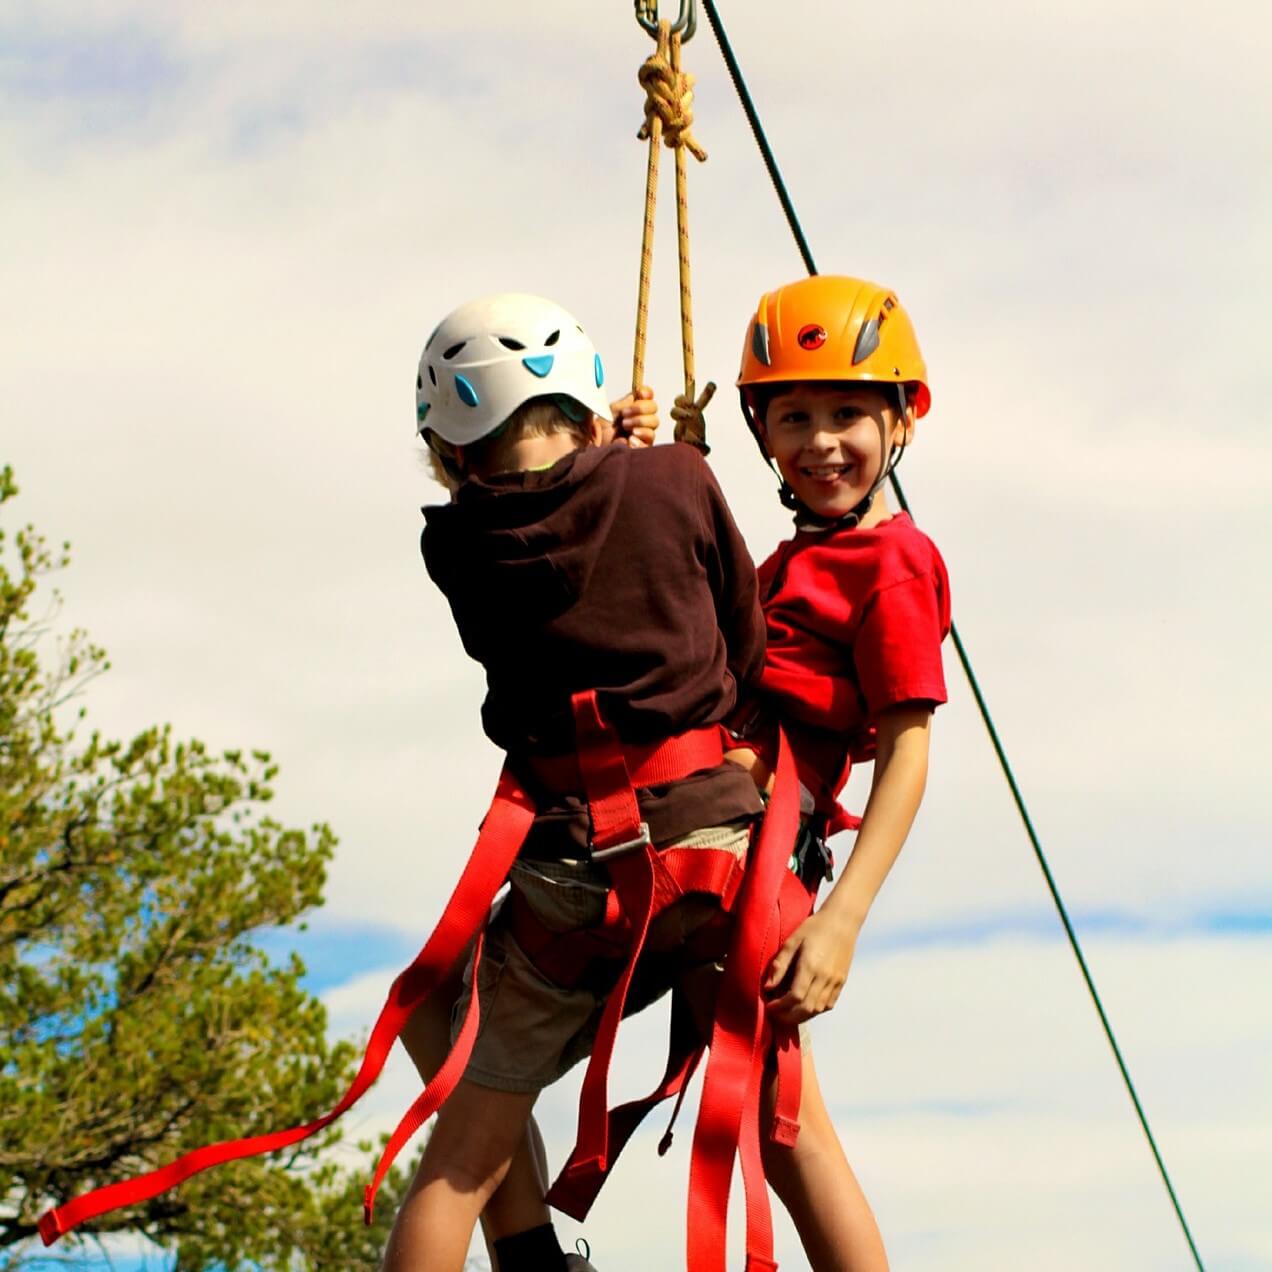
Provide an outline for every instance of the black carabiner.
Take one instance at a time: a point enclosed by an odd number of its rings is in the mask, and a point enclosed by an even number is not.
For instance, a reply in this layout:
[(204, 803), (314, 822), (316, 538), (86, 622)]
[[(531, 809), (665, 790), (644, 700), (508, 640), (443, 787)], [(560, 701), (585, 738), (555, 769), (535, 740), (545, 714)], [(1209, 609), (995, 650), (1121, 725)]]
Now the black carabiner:
[[(680, 0), (680, 8), (677, 20), (670, 28), (671, 33), (680, 33), (682, 44), (690, 40), (696, 32), (697, 22), (697, 9), (696, 0)], [(635, 0), (635, 9), (637, 21), (653, 38), (657, 40), (659, 23), (658, 10), (658, 0)]]

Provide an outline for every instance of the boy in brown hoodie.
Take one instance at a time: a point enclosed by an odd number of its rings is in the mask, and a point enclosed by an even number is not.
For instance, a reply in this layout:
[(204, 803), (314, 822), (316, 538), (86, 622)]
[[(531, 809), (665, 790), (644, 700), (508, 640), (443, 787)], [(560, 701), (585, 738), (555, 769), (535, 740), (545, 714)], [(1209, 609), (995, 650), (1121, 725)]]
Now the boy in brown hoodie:
[[(466, 1074), (441, 1111), (386, 1251), (385, 1268), (461, 1272), (475, 1223), (525, 1140), (527, 1120), (538, 1092), (588, 1054), (619, 967), (603, 960), (564, 984), (545, 976), (517, 939), (525, 928), (559, 934), (594, 928), (602, 919), (611, 880), (606, 865), (592, 859), (588, 799), (558, 776), (577, 751), (572, 697), (593, 690), (601, 715), (626, 748), (646, 748), (721, 724), (735, 704), (739, 682), (755, 682), (763, 662), (764, 633), (753, 564), (710, 471), (695, 451), (682, 447), (636, 448), (617, 440), (602, 393), (604, 368), (581, 328), (563, 309), (534, 297), (502, 295), (461, 307), (444, 321), (426, 345), (417, 382), (418, 426), (457, 486), (452, 503), (427, 509), (422, 548), (430, 575), (447, 596), (464, 647), (487, 671), (483, 727), (535, 800), (536, 817), (509, 879), (511, 892), (491, 918), (477, 981), (480, 1027)], [(637, 790), (640, 817), (654, 846), (730, 851), (741, 865), (761, 803), (749, 775), (721, 759), (678, 779)], [(653, 1000), (685, 969), (684, 943), (719, 915), (716, 898), (690, 893), (662, 912), (651, 926), (645, 959), (628, 995), (628, 1008)], [(567, 1266), (549, 1226), (543, 1225), (496, 1247), (503, 1272), (525, 1267), (551, 1272)], [(455, 1017), (461, 1019), (471, 991), (470, 973)]]

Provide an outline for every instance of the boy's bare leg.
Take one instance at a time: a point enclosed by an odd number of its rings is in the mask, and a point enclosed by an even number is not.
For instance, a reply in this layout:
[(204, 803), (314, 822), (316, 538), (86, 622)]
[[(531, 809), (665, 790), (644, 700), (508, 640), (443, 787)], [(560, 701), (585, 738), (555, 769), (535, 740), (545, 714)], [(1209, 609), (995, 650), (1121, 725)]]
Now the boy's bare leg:
[(550, 1184), (550, 1176), (545, 1147), (537, 1120), (532, 1116), (528, 1119), (527, 1128), (528, 1151), (531, 1156), (538, 1176), (542, 1191), (546, 1194)]
[(498, 1264), (493, 1249), (494, 1241), (552, 1223), (551, 1215), (544, 1199), (548, 1188), (546, 1159), (541, 1160), (544, 1151), (537, 1125), (531, 1117), (518, 1143), (508, 1170), (503, 1180), (487, 1203), (481, 1217), (481, 1221), (489, 1252), (492, 1272), (498, 1272)]
[(820, 1091), (810, 1048), (803, 1051), (799, 1136), (794, 1147), (785, 1148), (764, 1140), (764, 1161), (767, 1178), (794, 1222), (812, 1272), (888, 1272), (888, 1260), (874, 1215), (846, 1158)]
[(383, 1272), (462, 1272), (477, 1219), (504, 1178), (519, 1143), (527, 1150), (525, 1126), (537, 1095), (496, 1091), (463, 1080), (440, 1111), (413, 1182), (398, 1213), (385, 1254)]
[[(488, 1203), (480, 1219), (492, 1272), (500, 1272), (494, 1245), (495, 1240), (551, 1223), (551, 1216), (544, 1199), (548, 1185), (548, 1170), (543, 1142), (534, 1118), (530, 1118), (525, 1132), (517, 1146), (505, 1178)], [(456, 970), (447, 985), (442, 985), (410, 1018), (402, 1034), (403, 1044), (424, 1081), (428, 1081), (440, 1066), (449, 1050), (451, 1008), (461, 989), (461, 974)]]

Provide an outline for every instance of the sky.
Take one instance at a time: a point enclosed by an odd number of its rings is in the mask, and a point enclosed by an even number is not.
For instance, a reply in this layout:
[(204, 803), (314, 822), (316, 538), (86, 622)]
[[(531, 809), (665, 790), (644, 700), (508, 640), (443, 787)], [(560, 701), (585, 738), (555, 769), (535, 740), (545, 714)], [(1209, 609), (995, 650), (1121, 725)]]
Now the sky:
[[(620, 381), (632, 342), (644, 172), (636, 71), (649, 46), (626, 4), (468, 5), (10, 0), (0, 11), (0, 452), (23, 488), (14, 512), (74, 546), (63, 616), (108, 648), (113, 665), (88, 702), (95, 725), (121, 735), (161, 721), (217, 746), (265, 746), (281, 763), (277, 813), (299, 824), (328, 820), (342, 839), (310, 931), (272, 934), (270, 948), (302, 950), (337, 1037), (366, 1030), (394, 971), (425, 939), (458, 873), (499, 767), (479, 728), (482, 673), (467, 660), (419, 559), (420, 504), (437, 500), (414, 445), (413, 383), (420, 346), (438, 319), (461, 301), (502, 289), (549, 294), (581, 317)], [(1272, 454), (1267, 302), (1272, 282), (1272, 137), (1266, 98), (1272, 16), (1252, 2), (867, 6), (723, 4), (724, 18), (821, 269), (886, 281), (915, 318), (934, 401), (900, 472), (916, 517), (947, 558), (958, 622), (1208, 1267), (1241, 1271), (1272, 1266), (1272, 820), (1267, 810)], [(1192, 1265), (951, 649), (946, 649), (951, 701), (936, 716), (930, 786), (916, 828), (866, 926), (842, 1003), (814, 1029), (814, 1049), (839, 1131), (878, 1214), (897, 1271), (1075, 1268), (1154, 1272)], [(803, 270), (706, 24), (684, 53), (698, 79), (695, 130), (710, 158), (689, 173), (699, 377), (722, 386), (708, 414), (713, 464), (757, 560), (790, 531), (730, 389), (755, 298)], [(665, 1162), (652, 1153), (662, 1125), (636, 1141), (584, 1230), (604, 1272), (677, 1265), (683, 1241), (687, 1130)], [(665, 403), (679, 390), (671, 186), (661, 200), (647, 374)], [(633, 1027), (616, 1081), (619, 1094), (648, 1085), (663, 1027), (657, 1014)], [(400, 1056), (350, 1128), (387, 1129), (414, 1091)], [(565, 1080), (539, 1106), (554, 1161), (570, 1146), (577, 1081)], [(805, 1267), (789, 1225), (778, 1224), (782, 1266)]]

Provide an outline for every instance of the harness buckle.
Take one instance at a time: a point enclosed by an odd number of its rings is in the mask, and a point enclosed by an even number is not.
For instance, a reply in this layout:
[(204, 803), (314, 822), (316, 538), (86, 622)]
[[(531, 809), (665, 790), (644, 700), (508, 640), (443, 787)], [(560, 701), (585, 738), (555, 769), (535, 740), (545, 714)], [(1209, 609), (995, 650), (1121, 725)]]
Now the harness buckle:
[(602, 862), (625, 855), (652, 845), (648, 823), (642, 821), (639, 825), (639, 834), (633, 838), (592, 853), (590, 858), (594, 862)]

